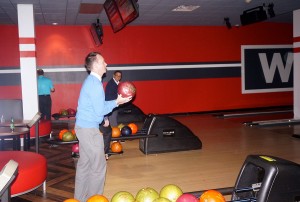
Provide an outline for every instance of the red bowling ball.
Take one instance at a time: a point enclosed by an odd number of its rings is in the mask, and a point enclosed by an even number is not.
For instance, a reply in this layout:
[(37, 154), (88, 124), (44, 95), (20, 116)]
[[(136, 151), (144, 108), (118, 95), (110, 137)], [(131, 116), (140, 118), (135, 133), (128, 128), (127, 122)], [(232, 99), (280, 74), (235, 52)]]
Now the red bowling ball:
[(118, 94), (121, 94), (123, 98), (124, 97), (130, 97), (130, 96), (134, 97), (136, 93), (136, 88), (132, 82), (127, 81), (125, 82), (120, 82), (118, 85)]
[(177, 202), (199, 202), (199, 200), (194, 195), (186, 193), (182, 194), (176, 201)]
[(72, 147), (72, 152), (75, 153), (79, 153), (79, 144), (74, 144)]
[(76, 110), (72, 108), (69, 108), (67, 109), (68, 115), (76, 115)]

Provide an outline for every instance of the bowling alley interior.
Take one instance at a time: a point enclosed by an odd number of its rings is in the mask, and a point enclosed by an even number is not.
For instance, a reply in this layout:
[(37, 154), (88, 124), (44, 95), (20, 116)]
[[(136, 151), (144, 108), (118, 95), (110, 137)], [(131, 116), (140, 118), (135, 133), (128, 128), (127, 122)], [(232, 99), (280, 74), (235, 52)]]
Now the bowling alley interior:
[[(290, 0), (284, 3), (279, 0), (270, 1), (236, 0), (212, 2), (201, 0), (193, 1), (153, 0), (115, 0), (41, 1), (2, 0), (0, 4), (0, 117), (0, 202), (84, 202), (75, 198), (75, 177), (80, 155), (81, 142), (77, 136), (75, 127), (80, 115), (79, 100), (85, 82), (88, 77), (95, 77), (94, 72), (85, 67), (88, 53), (100, 53), (106, 64), (104, 76), (100, 78), (103, 88), (103, 101), (98, 100), (102, 108), (107, 107), (109, 101), (104, 101), (105, 92), (116, 71), (121, 71), (122, 77), (116, 84), (117, 93), (114, 100), (131, 96), (131, 101), (115, 107), (117, 125), (110, 127), (109, 152), (106, 156), (106, 172), (103, 192), (88, 197), (87, 202), (283, 202), (300, 202), (300, 3)], [(40, 94), (38, 69), (42, 69), (45, 77), (52, 82), (51, 92)], [(45, 116), (41, 106), (42, 97), (51, 99), (51, 113)], [(110, 114), (98, 114), (93, 108), (100, 135), (105, 137), (100, 125)], [(192, 4), (197, 5), (186, 12), (177, 9), (190, 9)], [(214, 15), (220, 17), (220, 22), (215, 20)], [(61, 20), (55, 25), (53, 19)], [(88, 89), (94, 93), (97, 89)]]

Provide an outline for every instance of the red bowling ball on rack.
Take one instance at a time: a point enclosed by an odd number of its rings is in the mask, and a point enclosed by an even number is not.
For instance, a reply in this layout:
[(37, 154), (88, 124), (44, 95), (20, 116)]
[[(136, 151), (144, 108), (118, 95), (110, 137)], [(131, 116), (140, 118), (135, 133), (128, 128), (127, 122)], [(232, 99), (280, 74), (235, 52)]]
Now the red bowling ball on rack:
[(176, 201), (177, 202), (199, 202), (199, 201), (196, 196), (193, 195), (188, 193), (185, 193), (181, 195)]
[(79, 144), (77, 143), (73, 145), (72, 148), (72, 152), (75, 153), (79, 153)]

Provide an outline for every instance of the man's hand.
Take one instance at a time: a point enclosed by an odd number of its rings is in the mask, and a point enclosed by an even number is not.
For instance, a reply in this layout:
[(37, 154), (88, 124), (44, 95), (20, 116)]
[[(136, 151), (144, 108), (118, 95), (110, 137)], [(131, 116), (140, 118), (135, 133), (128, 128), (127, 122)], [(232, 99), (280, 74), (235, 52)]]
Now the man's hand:
[(132, 101), (132, 96), (125, 98), (121, 96), (123, 95), (119, 94), (118, 95), (118, 96), (116, 100), (117, 105), (123, 104), (129, 102), (131, 99)]
[(109, 119), (107, 118), (104, 119), (104, 124), (103, 125), (104, 127), (108, 127), (109, 125)]

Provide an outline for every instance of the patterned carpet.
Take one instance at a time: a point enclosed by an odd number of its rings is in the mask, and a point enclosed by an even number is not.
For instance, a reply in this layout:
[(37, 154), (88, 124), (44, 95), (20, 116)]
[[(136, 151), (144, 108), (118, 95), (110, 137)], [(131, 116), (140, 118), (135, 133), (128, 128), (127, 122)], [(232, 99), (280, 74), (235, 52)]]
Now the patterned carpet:
[[(74, 160), (71, 155), (72, 154), (71, 149), (72, 145), (67, 145), (53, 146), (46, 143), (41, 140), (40, 149), (40, 154), (44, 155), (47, 159), (48, 166), (47, 187), (46, 195), (44, 194), (41, 186), (36, 190), (20, 196), (12, 198), (12, 202), (41, 201), (63, 201), (68, 198), (73, 198), (74, 188), (75, 171)], [(34, 147), (31, 148), (34, 149)]]

